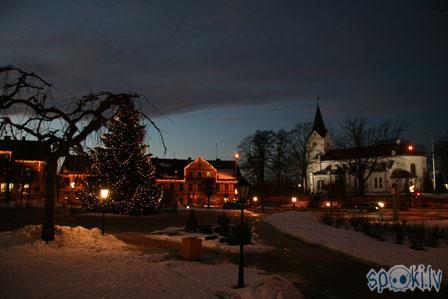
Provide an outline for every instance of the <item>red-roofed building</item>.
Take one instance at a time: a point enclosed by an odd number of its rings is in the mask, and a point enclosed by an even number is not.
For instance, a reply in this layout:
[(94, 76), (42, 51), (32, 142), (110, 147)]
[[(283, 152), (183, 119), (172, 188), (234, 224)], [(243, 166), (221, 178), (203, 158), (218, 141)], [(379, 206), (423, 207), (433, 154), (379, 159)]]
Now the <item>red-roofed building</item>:
[(172, 201), (178, 201), (186, 205), (191, 205), (202, 206), (207, 204), (207, 196), (204, 189), (205, 184), (209, 179), (213, 183), (215, 191), (211, 198), (211, 205), (215, 206), (219, 206), (223, 204), (227, 201), (233, 201), (237, 199), (234, 192), (237, 181), (237, 171), (235, 161), (213, 160), (206, 160), (200, 157), (194, 160), (188, 159), (184, 160), (180, 159), (163, 159), (153, 158), (152, 160), (156, 169), (156, 180), (158, 185), (162, 187), (166, 196), (169, 196)]

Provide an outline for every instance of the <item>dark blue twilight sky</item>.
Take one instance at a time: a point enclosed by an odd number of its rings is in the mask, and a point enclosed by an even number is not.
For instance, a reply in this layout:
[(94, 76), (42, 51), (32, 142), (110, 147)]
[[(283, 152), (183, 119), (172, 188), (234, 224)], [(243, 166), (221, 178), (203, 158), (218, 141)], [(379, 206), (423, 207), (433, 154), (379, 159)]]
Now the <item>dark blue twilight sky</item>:
[[(79, 96), (95, 90), (134, 91), (146, 94), (170, 119), (162, 118), (143, 103), (143, 108), (154, 116), (163, 130), (168, 148), (167, 156), (215, 158), (215, 144), (219, 142), (218, 155), (222, 158), (230, 158), (241, 138), (257, 129), (290, 129), (296, 122), (312, 120), (315, 107), (314, 97), (320, 96), (322, 110), (326, 123), (336, 131), (341, 121), (348, 116), (364, 116), (376, 121), (392, 118), (407, 118), (412, 126), (405, 136), (427, 145), (431, 131), (437, 138), (447, 130), (448, 96), (448, 13), (435, 12), (430, 6), (448, 7), (447, 1), (425, 0), (332, 1), (328, 0), (301, 1), (297, 0), (195, 1), (9, 1), (1, 0), (0, 19), (0, 64), (13, 64), (44, 76), (66, 95)], [(149, 140), (156, 155), (161, 156), (161, 147), (155, 135)]]

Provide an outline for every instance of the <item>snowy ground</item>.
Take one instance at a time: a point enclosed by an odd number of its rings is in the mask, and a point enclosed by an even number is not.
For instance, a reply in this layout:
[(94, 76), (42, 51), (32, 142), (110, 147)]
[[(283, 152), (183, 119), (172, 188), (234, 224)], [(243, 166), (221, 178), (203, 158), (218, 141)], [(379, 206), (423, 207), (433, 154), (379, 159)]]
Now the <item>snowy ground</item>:
[[(219, 242), (219, 238), (211, 240), (204, 240), (207, 235), (198, 233), (187, 233), (183, 231), (184, 227), (169, 227), (163, 230), (156, 231), (150, 234), (147, 234), (146, 237), (152, 239), (168, 241), (172, 242), (181, 243), (183, 238), (188, 237), (196, 237), (202, 239), (202, 246), (206, 248), (210, 248), (218, 250), (223, 251), (234, 253), (239, 253), (239, 246), (234, 246), (222, 243)], [(249, 244), (244, 246), (245, 252), (250, 253), (261, 253), (274, 250), (275, 248), (271, 246), (267, 246), (260, 243), (258, 239), (257, 235), (253, 234), (252, 240), (253, 244)]]
[(310, 212), (299, 212), (289, 211), (287, 212), (277, 213), (266, 216), (263, 220), (284, 232), (291, 235), (302, 239), (308, 242), (318, 244), (373, 263), (390, 266), (399, 264), (410, 265), (419, 264), (432, 265), (433, 268), (440, 269), (445, 273), (444, 281), (447, 279), (448, 269), (448, 244), (442, 244), (437, 248), (430, 248), (426, 250), (414, 250), (405, 245), (394, 244), (392, 241), (381, 242), (354, 230), (347, 230), (343, 228), (336, 228), (322, 224), (317, 221), (317, 214)]
[(237, 266), (230, 264), (208, 264), (175, 260), (170, 260), (168, 255), (162, 254), (146, 255), (111, 235), (102, 236), (97, 228), (89, 230), (82, 227), (57, 227), (56, 239), (47, 245), (39, 240), (40, 226), (28, 226), (19, 230), (0, 233), (0, 298), (214, 298), (301, 298), (301, 295), (289, 281), (279, 276), (267, 275), (255, 269), (246, 269), (246, 288), (235, 290)]

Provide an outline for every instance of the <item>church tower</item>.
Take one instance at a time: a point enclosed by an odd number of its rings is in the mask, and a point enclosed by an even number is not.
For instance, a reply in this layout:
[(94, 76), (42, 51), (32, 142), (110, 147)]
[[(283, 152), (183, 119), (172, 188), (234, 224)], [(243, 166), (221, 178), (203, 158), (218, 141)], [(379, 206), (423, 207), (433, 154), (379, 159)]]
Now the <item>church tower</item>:
[(317, 105), (312, 131), (308, 139), (308, 145), (309, 161), (317, 160), (329, 150), (330, 146), (330, 137), (328, 131), (325, 126), (320, 109), (319, 105)]

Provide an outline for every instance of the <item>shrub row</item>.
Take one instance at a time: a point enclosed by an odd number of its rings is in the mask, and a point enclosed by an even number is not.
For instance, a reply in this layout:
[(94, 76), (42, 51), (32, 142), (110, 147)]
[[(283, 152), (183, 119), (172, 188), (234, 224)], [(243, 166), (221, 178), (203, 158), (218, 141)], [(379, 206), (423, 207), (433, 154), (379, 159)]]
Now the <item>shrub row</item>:
[(448, 242), (448, 227), (430, 226), (426, 226), (423, 224), (408, 224), (404, 221), (397, 223), (391, 223), (372, 221), (365, 217), (353, 217), (348, 219), (340, 217), (331, 217), (328, 213), (319, 218), (321, 223), (338, 228), (344, 227), (344, 228), (348, 229), (352, 228), (380, 241), (392, 240), (397, 244), (403, 244), (408, 243), (412, 249), (421, 250), (425, 249), (425, 247), (437, 247), (440, 243), (442, 241)]

